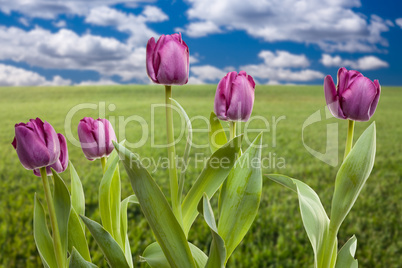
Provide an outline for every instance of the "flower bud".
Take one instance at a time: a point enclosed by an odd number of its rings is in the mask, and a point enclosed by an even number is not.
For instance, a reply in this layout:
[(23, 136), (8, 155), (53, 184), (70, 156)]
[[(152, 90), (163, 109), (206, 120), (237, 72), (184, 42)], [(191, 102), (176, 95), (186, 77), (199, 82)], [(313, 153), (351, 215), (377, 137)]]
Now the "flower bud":
[[(48, 176), (52, 175), (51, 167), (52, 168), (58, 173), (62, 173), (67, 169), (68, 163), (68, 152), (66, 138), (61, 134), (59, 133), (57, 134), (60, 145), (60, 155), (58, 159), (55, 163), (51, 165), (46, 167), (46, 171)], [(41, 176), (40, 171), (39, 169), (34, 169), (33, 171), (35, 175), (39, 177)]]
[(20, 161), (24, 168), (31, 170), (54, 164), (58, 160), (60, 153), (60, 144), (56, 133), (53, 127), (49, 123), (45, 122), (38, 118), (32, 119), (27, 123), (20, 123), (15, 125), (15, 137), (12, 143), (13, 147), (15, 148)]
[(324, 88), (325, 96), (328, 108), (335, 117), (341, 119), (348, 119), (356, 121), (367, 121), (371, 118), (375, 111), (379, 100), (381, 89), (378, 80), (371, 81), (371, 80), (363, 76), (360, 72), (353, 70), (346, 70), (346, 68), (340, 68), (338, 71), (338, 79), (336, 88), (331, 76), (327, 75), (324, 81)]
[(183, 85), (188, 82), (189, 70), (189, 50), (187, 45), (182, 39), (181, 34), (173, 34), (171, 35), (162, 35), (156, 43), (153, 37), (148, 41), (146, 51), (146, 64), (147, 74), (154, 83), (168, 85)]
[(214, 109), (215, 113), (219, 119), (227, 121), (248, 121), (252, 112), (254, 100), (255, 83), (252, 77), (244, 71), (240, 71), (238, 75), (236, 72), (229, 72), (226, 76), (222, 78), (217, 87), (215, 98)]
[(78, 134), (82, 149), (87, 159), (92, 161), (96, 159), (108, 156), (113, 151), (114, 147), (112, 141), (117, 141), (115, 133), (111, 124), (107, 119), (95, 119), (88, 117), (84, 117), (80, 122), (78, 126)]

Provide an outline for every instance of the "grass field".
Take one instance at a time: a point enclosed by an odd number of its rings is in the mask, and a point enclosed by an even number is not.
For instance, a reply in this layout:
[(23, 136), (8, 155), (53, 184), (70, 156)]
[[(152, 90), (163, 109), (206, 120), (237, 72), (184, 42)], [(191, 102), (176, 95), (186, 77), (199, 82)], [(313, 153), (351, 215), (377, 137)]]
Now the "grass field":
[[(39, 117), (51, 123), (58, 132), (65, 134), (65, 118), (71, 109), (80, 103), (105, 104), (107, 118), (116, 118), (117, 135), (132, 143), (139, 141), (142, 135), (143, 126), (133, 121), (127, 124), (123, 131), (119, 116), (129, 117), (135, 114), (151, 122), (151, 104), (164, 103), (164, 91), (162, 86), (96, 86), (90, 87), (48, 87), (0, 88), (0, 112), (1, 116), (0, 147), (0, 267), (41, 267), (41, 262), (35, 247), (32, 232), (33, 201), (35, 191), (44, 200), (41, 180), (22, 167), (11, 144), (14, 134), (14, 123), (26, 122), (31, 118)], [(384, 86), (376, 114), (370, 121), (376, 120), (377, 129), (377, 149), (375, 165), (372, 174), (349, 215), (342, 226), (338, 237), (340, 246), (355, 233), (358, 238), (357, 256), (361, 267), (399, 267), (402, 263), (402, 186), (401, 182), (402, 174), (402, 123), (402, 88)], [(302, 142), (302, 126), (306, 119), (317, 110), (324, 111), (325, 101), (322, 86), (257, 86), (253, 116), (265, 117), (270, 125), (270, 131), (264, 133), (263, 142), (269, 146), (263, 150), (263, 157), (271, 157), (271, 166), (264, 169), (264, 173), (282, 173), (304, 181), (318, 192), (324, 206), (329, 214), (335, 176), (338, 168), (323, 163), (308, 152)], [(264, 178), (263, 195), (258, 216), (250, 231), (230, 259), (227, 267), (313, 267), (313, 252), (302, 224), (296, 194)], [(68, 143), (70, 158), (81, 177), (85, 191), (87, 216), (100, 223), (97, 207), (97, 194), (102, 171), (99, 162), (91, 162), (85, 159), (80, 148)], [(173, 87), (173, 96), (186, 110), (190, 118), (199, 115), (208, 118), (213, 108), (215, 85)], [(139, 256), (148, 244), (152, 242), (152, 234), (139, 208), (133, 205), (129, 209), (129, 229), (132, 251), (136, 267), (146, 267), (145, 263), (139, 263)], [(342, 159), (347, 122), (331, 118), (307, 127), (304, 132), (306, 144), (317, 151), (325, 152), (326, 136), (326, 124), (338, 122), (339, 136), (338, 158)], [(207, 252), (211, 238), (209, 230), (199, 216), (189, 236), (189, 240)], [(160, 108), (155, 110), (155, 143), (161, 144), (166, 140), (164, 110)], [(164, 148), (151, 148), (151, 131), (149, 131), (147, 141), (142, 147), (132, 149), (141, 156), (156, 158), (167, 155)], [(72, 115), (72, 133), (77, 139), (76, 128), (80, 119), (85, 116), (98, 117), (99, 110), (83, 109)], [(93, 260), (99, 267), (108, 267), (95, 242), (90, 237), (90, 244)], [(152, 174), (168, 197), (167, 170), (160, 169)], [(124, 170), (121, 170), (123, 198), (133, 193)], [(202, 167), (188, 169), (186, 189), (190, 187)], [(195, 132), (193, 138), (196, 144), (206, 144), (208, 140), (207, 133)], [(248, 128), (259, 129), (267, 128), (261, 118), (251, 122)], [(370, 123), (364, 122), (355, 125), (355, 140)], [(192, 149), (191, 155), (193, 159), (199, 154), (209, 155), (209, 148)], [(201, 119), (194, 118), (193, 128), (206, 129), (208, 125)], [(184, 138), (176, 148), (180, 155), (184, 150)], [(278, 122), (274, 131), (272, 118), (287, 118)], [(69, 175), (66, 171), (62, 176), (69, 186)], [(250, 139), (258, 133), (250, 133)]]

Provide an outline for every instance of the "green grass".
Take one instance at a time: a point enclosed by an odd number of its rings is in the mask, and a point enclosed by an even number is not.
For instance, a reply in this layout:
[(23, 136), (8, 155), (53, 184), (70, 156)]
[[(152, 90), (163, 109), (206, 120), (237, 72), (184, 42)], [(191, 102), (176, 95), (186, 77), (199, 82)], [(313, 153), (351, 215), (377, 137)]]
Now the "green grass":
[[(113, 111), (106, 109), (106, 117), (115, 118), (117, 130), (123, 125), (118, 117), (140, 116), (150, 123), (151, 117), (151, 104), (164, 103), (164, 90), (162, 86), (106, 86), (102, 87), (48, 87), (0, 88), (0, 112), (1, 116), (0, 143), (0, 267), (41, 267), (41, 262), (35, 247), (32, 232), (33, 199), (35, 191), (44, 202), (41, 180), (22, 167), (11, 144), (14, 134), (14, 124), (38, 117), (51, 123), (58, 132), (65, 134), (65, 119), (71, 108), (79, 104), (104, 102), (107, 108), (112, 104), (116, 105)], [(377, 127), (377, 149), (375, 165), (371, 176), (341, 228), (339, 235), (339, 246), (355, 233), (358, 239), (357, 256), (361, 267), (398, 267), (402, 262), (401, 226), (402, 222), (402, 182), (402, 144), (400, 140), (402, 133), (401, 117), (402, 88), (384, 87), (377, 111), (371, 121), (375, 120)], [(267, 118), (270, 125), (270, 132), (264, 132), (264, 144), (268, 145), (263, 151), (263, 157), (271, 157), (271, 167), (264, 168), (263, 173), (279, 172), (299, 179), (310, 185), (319, 195), (325, 208), (329, 214), (335, 176), (338, 168), (325, 164), (311, 155), (304, 147), (302, 141), (302, 127), (305, 120), (318, 110), (324, 111), (325, 103), (322, 86), (257, 86), (253, 115)], [(313, 252), (304, 230), (298, 208), (297, 196), (292, 192), (264, 178), (263, 195), (258, 215), (251, 229), (230, 259), (227, 267), (313, 267)], [(81, 177), (85, 191), (87, 216), (96, 221), (100, 222), (97, 206), (98, 189), (101, 176), (100, 161), (90, 162), (84, 158), (81, 148), (68, 143), (70, 158)], [(186, 110), (190, 118), (198, 115), (208, 118), (213, 108), (215, 85), (173, 87), (173, 96)], [(129, 209), (129, 233), (134, 260), (137, 267), (147, 267), (138, 258), (147, 245), (153, 241), (151, 232), (139, 208), (132, 205)], [(339, 160), (343, 155), (347, 122), (332, 118), (309, 126), (304, 130), (305, 142), (317, 151), (325, 152), (326, 124), (337, 123), (339, 131)], [(209, 230), (199, 216), (190, 232), (189, 240), (207, 252), (211, 238)], [(118, 130), (118, 137), (124, 137), (133, 144), (141, 139), (142, 129), (140, 123), (131, 120), (124, 129)], [(147, 142), (141, 147), (131, 149), (142, 157), (162, 157), (167, 154), (164, 148), (151, 148), (151, 129), (149, 129)], [(155, 113), (155, 144), (161, 144), (166, 141), (164, 111), (159, 107)], [(98, 117), (99, 111), (86, 109), (77, 112), (72, 118), (72, 133), (77, 140), (76, 128), (80, 119), (85, 116)], [(168, 197), (167, 169), (160, 169), (152, 174)], [(98, 266), (107, 267), (95, 242), (89, 237), (93, 260)], [(202, 166), (189, 168), (185, 188), (189, 189)], [(122, 169), (122, 196), (126, 197), (132, 193), (125, 171)], [(207, 133), (194, 132), (194, 141), (198, 144), (207, 144)], [(209, 155), (209, 148), (198, 148), (191, 151), (194, 167), (196, 154)], [(370, 123), (364, 122), (355, 125), (355, 140)], [(201, 118), (193, 121), (193, 128), (206, 129), (207, 125)], [(261, 119), (250, 122), (249, 127), (256, 129), (266, 127)], [(287, 118), (278, 122), (274, 133), (272, 117), (277, 119), (283, 115)], [(184, 150), (184, 138), (176, 148), (180, 155)], [(62, 176), (69, 186), (69, 175), (66, 171)], [(249, 133), (250, 141), (258, 133)], [(278, 165), (278, 161), (286, 161), (284, 165)]]

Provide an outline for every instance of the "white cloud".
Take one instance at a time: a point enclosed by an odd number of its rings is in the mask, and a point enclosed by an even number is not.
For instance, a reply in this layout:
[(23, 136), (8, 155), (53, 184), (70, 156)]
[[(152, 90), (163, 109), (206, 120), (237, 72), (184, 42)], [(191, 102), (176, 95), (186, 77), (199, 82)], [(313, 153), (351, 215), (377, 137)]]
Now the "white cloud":
[(18, 21), (25, 26), (28, 27), (30, 24), (27, 18), (23, 17), (20, 17)]
[(48, 80), (44, 77), (35, 72), (30, 71), (10, 65), (0, 64), (0, 86), (48, 86), (67, 85), (71, 85), (71, 80), (65, 79), (59, 76), (54, 76), (52, 80)]
[(264, 62), (267, 66), (276, 67), (306, 67), (310, 65), (310, 63), (306, 56), (303, 54), (298, 55), (289, 53), (290, 52), (278, 50), (274, 53), (270, 51), (264, 50), (257, 55), (264, 60)]
[(120, 83), (113, 82), (115, 81), (109, 79), (101, 78), (101, 79), (97, 81), (89, 80), (83, 81), (75, 85), (81, 86), (94, 85), (116, 85)]
[(213, 22), (209, 21), (205, 21), (201, 22), (194, 22), (188, 25), (185, 29), (181, 28), (176, 28), (175, 31), (178, 32), (186, 32), (187, 35), (191, 37), (201, 37), (206, 36), (209, 34), (218, 33), (222, 32), (219, 27), (214, 24)]
[(207, 34), (233, 30), (243, 30), (252, 36), (269, 42), (284, 41), (291, 41), (309, 44), (316, 44), (326, 51), (340, 50), (345, 51), (377, 51), (379, 46), (388, 46), (387, 42), (382, 33), (389, 30), (389, 22), (374, 15), (368, 18), (354, 10), (362, 5), (360, 0), (292, 0), (254, 1), (232, 0), (188, 0), (190, 7), (187, 13), (190, 23), (184, 28), (190, 36), (203, 36)]
[(395, 20), (395, 22), (402, 30), (402, 18), (399, 18)]
[(321, 79), (325, 76), (321, 72), (304, 68), (310, 65), (310, 62), (304, 54), (294, 54), (284, 51), (279, 50), (274, 52), (266, 50), (262, 50), (258, 55), (264, 62), (260, 64), (249, 64), (236, 68), (232, 66), (228, 66), (222, 69), (210, 65), (194, 66), (189, 67), (191, 75), (189, 80), (189, 84), (199, 84), (217, 82), (225, 76), (229, 71), (243, 70), (253, 77), (257, 84), (261, 81), (266, 81), (263, 83), (274, 84), (282, 84), (292, 82), (306, 82)]
[(86, 23), (103, 26), (112, 26), (122, 32), (126, 32), (130, 34), (129, 43), (135, 46), (144, 45), (150, 37), (158, 35), (153, 31), (145, 23), (152, 22), (159, 22), (167, 20), (168, 16), (159, 8), (152, 6), (146, 6), (141, 14), (137, 16), (132, 14), (128, 14), (106, 6), (102, 6), (91, 9), (85, 20)]
[(8, 28), (0, 26), (0, 60), (11, 60), (17, 62), (24, 62), (34, 66), (38, 66), (43, 68), (64, 69), (87, 70), (93, 70), (98, 72), (103, 76), (109, 76), (116, 75), (120, 77), (125, 81), (136, 79), (144, 82), (148, 80), (145, 70), (145, 47), (136, 47), (131, 44), (123, 43), (113, 38), (102, 37), (89, 34), (78, 35), (73, 31), (66, 29), (62, 29), (55, 33), (49, 31), (38, 27), (28, 31), (13, 27)]
[(52, 23), (55, 27), (59, 28), (63, 28), (67, 26), (66, 21), (62, 20), (58, 20), (60, 21), (56, 21)]
[(260, 64), (251, 64), (242, 66), (240, 69), (245, 71), (256, 79), (269, 80), (268, 84), (278, 84), (281, 82), (306, 82), (323, 78), (324, 76), (321, 72), (309, 69), (294, 70), (294, 69), (307, 67), (311, 64), (304, 54), (293, 54), (286, 51), (281, 51), (281, 50), (274, 52), (263, 50), (258, 55), (264, 62)]
[(338, 67), (343, 67), (341, 66), (350, 67), (359, 70), (371, 70), (390, 67), (388, 63), (374, 56), (365, 56), (360, 58), (356, 60), (348, 60), (342, 59), (339, 55), (333, 56), (332, 56), (328, 54), (323, 54), (321, 60), (320, 60), (323, 65), (329, 67), (333, 66)]
[(94, 0), (88, 1), (66, 0), (14, 0), (10, 1), (6, 0), (7, 1), (1, 1), (0, 10), (5, 13), (10, 15), (11, 11), (19, 12), (29, 17), (36, 17), (48, 19), (52, 19), (56, 18), (60, 14), (71, 14), (84, 16), (88, 14), (91, 9), (98, 7), (101, 5), (108, 6), (126, 2), (132, 6), (136, 7), (138, 3), (155, 2), (151, 0), (131, 0), (127, 1), (117, 0)]
[(213, 82), (218, 81), (226, 75), (226, 72), (214, 66), (208, 65), (205, 65), (201, 66), (194, 66), (190, 68), (191, 74), (193, 75), (192, 79), (192, 83), (200, 83)]

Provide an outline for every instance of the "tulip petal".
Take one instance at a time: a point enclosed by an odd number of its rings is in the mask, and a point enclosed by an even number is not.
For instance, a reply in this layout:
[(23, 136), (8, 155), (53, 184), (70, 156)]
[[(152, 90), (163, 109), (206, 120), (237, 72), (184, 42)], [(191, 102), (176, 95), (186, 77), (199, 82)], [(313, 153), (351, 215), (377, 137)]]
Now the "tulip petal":
[(374, 113), (375, 111), (378, 104), (378, 103), (380, 96), (381, 91), (381, 87), (378, 80), (374, 80), (374, 84), (377, 90), (376, 96), (375, 97), (370, 107), (369, 114), (370, 118)]
[(231, 97), (231, 90), (233, 82), (236, 78), (237, 74), (236, 72), (229, 72), (226, 76), (222, 78), (218, 85), (215, 97), (214, 107), (214, 111), (217, 116), (220, 120), (227, 120), (227, 110), (230, 105)]
[(376, 97), (377, 93), (377, 88), (373, 82), (369, 79), (363, 76), (355, 79), (348, 89), (345, 90), (341, 96), (341, 104), (343, 112), (347, 115), (348, 118), (357, 121), (368, 121), (370, 118), (369, 112), (371, 105)]
[(49, 152), (50, 159), (48, 165), (54, 164), (59, 159), (60, 153), (60, 143), (58, 139), (57, 135), (54, 129), (49, 123), (45, 121), (43, 124), (43, 128), (44, 132), (45, 140), (46, 145)]
[[(160, 59), (160, 63), (156, 77), (159, 83), (167, 85), (173, 85), (171, 84), (181, 85), (185, 84), (188, 80), (189, 68), (188, 64), (189, 52), (187, 45), (179, 43), (175, 39), (170, 36), (166, 36), (164, 42), (156, 52), (157, 53), (156, 58)], [(158, 39), (158, 44), (160, 41)]]
[(231, 120), (235, 121), (239, 120), (243, 121), (247, 121), (250, 117), (252, 111), (254, 100), (254, 89), (251, 85), (247, 77), (247, 74), (243, 73), (238, 75), (234, 81), (232, 82), (232, 86), (230, 102), (229, 107), (227, 110), (227, 117)]
[[(336, 90), (335, 85), (331, 76), (327, 75), (324, 80), (324, 89), (325, 97), (327, 105), (328, 108), (334, 117), (341, 119), (346, 119), (346, 118), (340, 107), (338, 94)], [(342, 67), (339, 71), (341, 72)], [(338, 75), (339, 77), (339, 73), (338, 71)], [(338, 78), (338, 82), (340, 81)]]
[(93, 125), (92, 120), (95, 120), (86, 116), (85, 118), (81, 120), (78, 126), (78, 135), (81, 145), (83, 151), (86, 158), (92, 161), (98, 158), (98, 148), (97, 141), (95, 138), (92, 125)]
[(43, 140), (41, 140), (33, 129), (23, 126), (20, 124), (15, 126), (16, 149), (19, 159), (21, 163), (26, 169), (31, 170), (35, 168), (39, 168), (45, 166), (49, 164), (50, 157), (49, 152)]
[(156, 79), (155, 69), (154, 68), (153, 61), (155, 49), (156, 45), (155, 40), (153, 37), (148, 41), (146, 48), (146, 65), (147, 73), (149, 77), (153, 82), (157, 82)]

